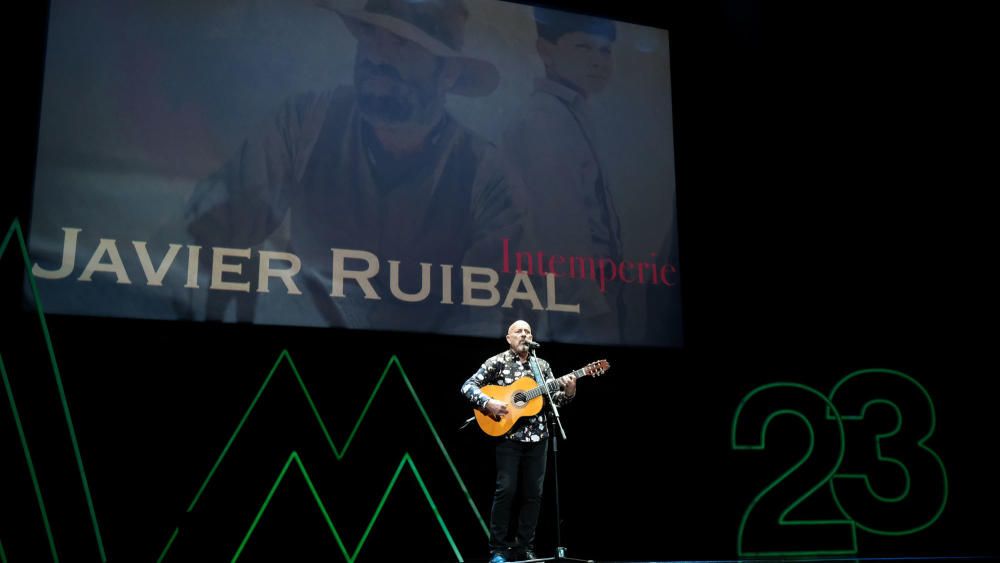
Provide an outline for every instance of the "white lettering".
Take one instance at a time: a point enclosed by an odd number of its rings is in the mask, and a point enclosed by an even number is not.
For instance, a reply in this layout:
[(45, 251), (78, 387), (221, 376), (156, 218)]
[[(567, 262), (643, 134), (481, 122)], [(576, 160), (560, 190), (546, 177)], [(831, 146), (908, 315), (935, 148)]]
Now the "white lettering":
[[(462, 266), (463, 276), (463, 299), (462, 304), (466, 305), (482, 307), (488, 307), (495, 306), (500, 300), (500, 296), (496, 287), (499, 277), (497, 272), (493, 269), (480, 267)], [(491, 297), (485, 298), (474, 298), (472, 295), (473, 290), (483, 290), (488, 292)], [(487, 277), (489, 281), (473, 281), (473, 275), (483, 275)]]
[(160, 264), (159, 268), (154, 269), (152, 262), (147, 249), (145, 241), (131, 241), (136, 250), (142, 268), (147, 280), (147, 284), (151, 286), (162, 286), (162, 281), (174, 260), (182, 245), (176, 244), (169, 244), (167, 252)]
[(225, 264), (223, 261), (225, 257), (231, 256), (249, 259), (252, 251), (248, 248), (244, 249), (238, 249), (219, 247), (212, 247), (213, 256), (212, 279), (210, 289), (214, 289), (231, 291), (250, 292), (250, 282), (226, 282), (222, 280), (223, 273), (233, 273), (239, 275), (242, 273), (242, 264)]
[(546, 274), (547, 282), (547, 305), (546, 310), (553, 311), (574, 313), (579, 314), (580, 312), (580, 304), (558, 304), (556, 294), (556, 284), (555, 275), (551, 273)]
[(442, 297), (441, 304), (453, 304), (452, 297), (452, 280), (451, 278), (453, 266), (451, 265), (441, 265), (442, 280)]
[(74, 265), (78, 235), (82, 229), (78, 228), (61, 228), (64, 232), (64, 242), (61, 263), (59, 269), (54, 271), (47, 270), (43, 268), (36, 263), (32, 269), (32, 273), (36, 278), (51, 279), (61, 279), (69, 276), (72, 271)]
[[(369, 280), (377, 274), (379, 270), (378, 258), (372, 253), (366, 251), (331, 248), (333, 255), (332, 290), (331, 297), (345, 297), (344, 290), (344, 278), (354, 279), (362, 289), (366, 299), (380, 299)], [(353, 259), (364, 260), (368, 265), (366, 269), (358, 271), (345, 270), (345, 259)]]
[(194, 245), (188, 245), (188, 249), (189, 253), (188, 258), (188, 263), (187, 278), (184, 287), (187, 288), (198, 288), (198, 278), (199, 262), (200, 246)]
[[(78, 280), (89, 282), (94, 272), (104, 272), (115, 273), (118, 284), (129, 284), (131, 283), (126, 272), (114, 239), (102, 239)], [(111, 261), (107, 263), (100, 261), (106, 253)]]
[[(269, 293), (269, 278), (273, 276), (281, 279), (285, 286), (288, 293), (292, 295), (301, 295), (301, 291), (297, 287), (292, 278), (296, 274), (301, 270), (301, 260), (296, 256), (290, 253), (271, 251), (260, 251), (260, 266), (258, 280), (258, 287), (257, 292), (262, 293)], [(271, 260), (280, 260), (288, 262), (291, 265), (285, 269), (276, 269), (271, 267)]]
[[(505, 308), (512, 308), (512, 302), (516, 299), (524, 299), (531, 302), (533, 310), (542, 310), (542, 306), (535, 291), (526, 271), (521, 271), (515, 274), (513, 281), (502, 307)], [(522, 286), (526, 289), (522, 291), (517, 288)]]
[(421, 279), (420, 288), (416, 294), (409, 294), (402, 291), (399, 286), (399, 266), (400, 262), (397, 260), (388, 260), (390, 267), (390, 290), (392, 295), (398, 299), (405, 302), (418, 302), (426, 299), (430, 292), (431, 286), (430, 277), (431, 263), (420, 262), (421, 270)]

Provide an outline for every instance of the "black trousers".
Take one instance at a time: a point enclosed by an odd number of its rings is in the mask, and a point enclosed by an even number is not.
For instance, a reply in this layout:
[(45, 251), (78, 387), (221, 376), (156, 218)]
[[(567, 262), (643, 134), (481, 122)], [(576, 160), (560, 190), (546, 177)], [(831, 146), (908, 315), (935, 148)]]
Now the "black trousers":
[(496, 445), (496, 461), (497, 477), (491, 514), (490, 535), (490, 549), (495, 550), (534, 548), (535, 533), (540, 511), (547, 460), (548, 441), (524, 443), (503, 439)]

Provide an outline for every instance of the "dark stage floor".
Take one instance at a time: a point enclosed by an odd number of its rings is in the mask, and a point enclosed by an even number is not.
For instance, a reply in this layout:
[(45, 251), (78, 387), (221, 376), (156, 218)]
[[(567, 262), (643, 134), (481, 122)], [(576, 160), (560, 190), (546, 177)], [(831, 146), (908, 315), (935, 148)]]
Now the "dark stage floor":
[[(1000, 556), (994, 555), (977, 555), (975, 556), (929, 556), (923, 557), (917, 556), (901, 557), (837, 557), (815, 558), (767, 558), (745, 559), (703, 559), (699, 560), (683, 559), (641, 560), (626, 560), (588, 559), (584, 556), (565, 558), (557, 558), (551, 557), (529, 560), (512, 560), (508, 563), (539, 563), (543, 562), (586, 563), (786, 563), (854, 562), (858, 563), (869, 562), (902, 562), (925, 563), (954, 563), (988, 561), (995, 561), (1000, 560)], [(475, 559), (473, 563), (481, 560)]]

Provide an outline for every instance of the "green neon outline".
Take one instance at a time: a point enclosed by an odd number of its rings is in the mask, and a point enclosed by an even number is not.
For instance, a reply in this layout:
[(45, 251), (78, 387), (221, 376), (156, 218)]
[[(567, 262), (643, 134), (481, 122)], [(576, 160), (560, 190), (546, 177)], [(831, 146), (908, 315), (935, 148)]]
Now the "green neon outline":
[[(33, 295), (57, 389), (67, 425), (75, 459), (80, 475), (84, 493), (98, 549), (102, 562), (106, 563), (107, 559), (92, 497), (72, 419), (52, 341), (35, 279), (32, 273), (32, 266), (28, 251), (19, 220), (15, 217), (0, 246), (0, 260), (3, 256), (10, 240), (16, 236), (25, 266), (26, 273)], [(58, 562), (52, 532), (47, 528), (51, 548), (54, 557)], [(26, 452), (26, 442), (22, 442)], [(9, 395), (13, 405), (13, 396)]]
[(264, 501), (246, 534), (233, 557), (230, 563), (235, 563), (241, 554), (291, 465), (293, 460), (298, 467), (323, 515), (325, 521), (336, 541), (342, 553), (349, 563), (353, 563), (359, 554), (394, 486), (405, 466), (409, 466), (419, 485), (424, 494), (459, 562), (464, 561), (445, 524), (426, 486), (408, 452), (404, 453), (398, 466), (370, 521), (353, 553), (349, 554), (345, 545), (322, 501), (298, 453), (293, 450)]
[(161, 563), (170, 548), (178, 535), (181, 528), (176, 527), (170, 537), (164, 549), (159, 556), (156, 561), (156, 563)]
[(31, 479), (36, 498), (40, 509), (41, 515), (53, 560), (58, 563), (59, 559), (55, 546), (54, 539), (37, 476), (26, 437), (23, 428), (3, 359), (0, 353), (0, 375), (3, 381), (4, 388), (8, 397), (17, 431)]
[[(344, 457), (388, 374), (391, 367), (395, 365), (433, 436), (475, 515), (485, 535), (489, 538), (489, 531), (487, 526), (432, 422), (396, 355), (391, 356), (348, 437), (345, 442), (342, 450), (337, 448), (298, 370), (287, 349), (281, 352), (247, 410), (242, 417), (233, 433), (185, 512), (192, 512), (256, 405), (283, 361), (288, 363), (329, 445), (338, 461)], [(177, 535), (178, 528), (174, 532), (157, 560), (159, 562), (163, 560)], [(450, 535), (445, 531), (451, 543)]]
[[(896, 414), (896, 427), (886, 432), (875, 435), (875, 446), (877, 454), (877, 460), (897, 465), (903, 474), (905, 484), (903, 492), (895, 498), (879, 495), (870, 484), (867, 474), (838, 474), (836, 478), (861, 478), (864, 482), (869, 493), (879, 501), (889, 503), (901, 501), (909, 495), (911, 480), (907, 467), (900, 460), (881, 455), (880, 442), (882, 438), (888, 438), (898, 434), (902, 427), (902, 411), (896, 404), (889, 400), (881, 399), (875, 399), (863, 404), (860, 416), (842, 416), (843, 419), (854, 420), (864, 420), (868, 408), (877, 404), (883, 404), (889, 406)], [(845, 516), (850, 517), (846, 512)]]
[(7, 560), (6, 554), (3, 548), (2, 542), (0, 542), (0, 563), (8, 563)]
[[(735, 450), (765, 450), (767, 429), (772, 420), (781, 415), (793, 415), (804, 421), (809, 433), (809, 448), (803, 457), (755, 496), (743, 514), (738, 531), (737, 548), (739, 556), (777, 556), (792, 555), (801, 556), (857, 554), (857, 532), (853, 520), (791, 520), (786, 518), (789, 513), (834, 477), (844, 458), (845, 442), (843, 427), (837, 409), (827, 397), (815, 389), (802, 384), (787, 382), (777, 382), (759, 386), (746, 395), (741, 401), (734, 416), (731, 431), (731, 447)], [(822, 399), (828, 406), (827, 413), (834, 413), (839, 435), (840, 447), (838, 458), (831, 471), (822, 479), (781, 512), (778, 521), (779, 526), (819, 525), (846, 524), (850, 526), (852, 550), (776, 551), (748, 552), (743, 550), (743, 533), (750, 513), (764, 496), (805, 463), (813, 452), (815, 435), (811, 422), (803, 413), (789, 409), (781, 409), (770, 414), (765, 420), (761, 428), (759, 444), (741, 445), (737, 444), (737, 428), (742, 410), (753, 396), (769, 389), (779, 387), (790, 387), (807, 391)]]
[[(930, 422), (928, 432), (916, 442), (918, 448), (926, 450), (939, 465), (943, 479), (943, 492), (940, 505), (937, 510), (925, 524), (901, 531), (886, 531), (870, 527), (858, 522), (857, 526), (869, 533), (887, 536), (902, 536), (922, 531), (935, 523), (941, 516), (947, 503), (949, 490), (947, 472), (942, 460), (934, 451), (924, 444), (934, 434), (936, 427), (936, 412), (930, 395), (920, 383), (906, 373), (884, 368), (870, 368), (852, 372), (839, 381), (830, 392), (830, 400), (833, 401), (838, 390), (849, 380), (867, 373), (895, 375), (914, 385), (925, 397), (930, 413)], [(853, 479), (862, 479), (869, 493), (879, 501), (889, 503), (900, 502), (909, 495), (911, 481), (909, 472), (905, 464), (900, 460), (882, 455), (881, 440), (897, 434), (902, 428), (902, 411), (893, 401), (886, 399), (873, 399), (862, 406), (860, 415), (841, 417), (845, 420), (863, 420), (869, 406), (876, 404), (888, 404), (897, 414), (897, 426), (888, 433), (875, 435), (876, 460), (899, 465), (904, 474), (906, 485), (903, 493), (896, 498), (883, 497), (875, 492), (866, 473), (847, 473), (837, 475), (836, 478)], [(837, 495), (834, 481), (830, 481), (830, 487), (835, 504), (845, 517), (851, 518)]]

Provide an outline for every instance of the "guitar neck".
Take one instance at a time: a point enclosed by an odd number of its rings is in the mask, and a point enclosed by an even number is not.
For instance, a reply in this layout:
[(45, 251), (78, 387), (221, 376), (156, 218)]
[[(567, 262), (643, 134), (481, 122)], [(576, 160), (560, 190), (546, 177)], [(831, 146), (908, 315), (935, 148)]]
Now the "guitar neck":
[(549, 392), (553, 393), (559, 391), (564, 384), (564, 380), (572, 376), (579, 378), (587, 375), (582, 367), (581, 368), (563, 376), (547, 380), (544, 385), (540, 385), (531, 390), (526, 393), (526, 400), (530, 400), (543, 395)]

